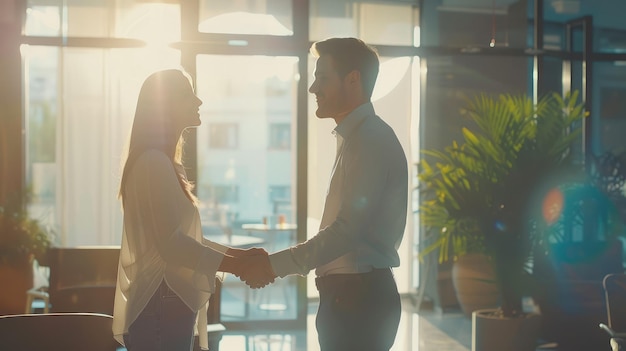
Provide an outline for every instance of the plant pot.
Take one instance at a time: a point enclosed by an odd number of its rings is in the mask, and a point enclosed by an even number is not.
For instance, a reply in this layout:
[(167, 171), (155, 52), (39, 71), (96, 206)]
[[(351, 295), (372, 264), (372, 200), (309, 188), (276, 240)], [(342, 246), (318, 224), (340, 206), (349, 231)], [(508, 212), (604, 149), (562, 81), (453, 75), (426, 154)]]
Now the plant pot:
[(467, 317), (471, 317), (473, 311), (480, 309), (497, 308), (499, 305), (500, 292), (496, 283), (495, 274), (492, 264), (487, 256), (482, 254), (467, 254), (458, 258), (454, 263), (452, 270), (452, 280), (461, 309)]
[(483, 309), (472, 312), (472, 351), (535, 351), (537, 344), (537, 340), (540, 334), (541, 320), (541, 315), (534, 313), (529, 313), (517, 318), (504, 318), (498, 314), (498, 309)]
[(0, 286), (2, 286), (2, 292), (0, 295), (0, 315), (15, 314), (20, 314), (25, 312), (26, 302), (26, 292), (33, 287), (33, 258), (32, 257), (26, 257), (18, 262), (13, 264), (0, 264)]

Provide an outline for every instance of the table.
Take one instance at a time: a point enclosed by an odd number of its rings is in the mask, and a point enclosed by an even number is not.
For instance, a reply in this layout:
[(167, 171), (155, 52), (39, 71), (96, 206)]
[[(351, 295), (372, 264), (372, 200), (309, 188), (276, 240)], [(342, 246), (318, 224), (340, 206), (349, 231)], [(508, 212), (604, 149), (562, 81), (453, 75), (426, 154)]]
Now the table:
[(297, 230), (297, 224), (287, 223), (272, 225), (257, 223), (253, 224), (243, 224), (242, 229), (246, 231), (251, 235), (256, 233), (260, 233), (260, 235), (265, 235), (267, 240), (268, 245), (267, 250), (271, 253), (277, 249), (276, 243), (277, 235), (280, 234), (284, 234), (288, 235), (289, 242), (288, 246), (289, 246), (295, 243), (295, 234)]

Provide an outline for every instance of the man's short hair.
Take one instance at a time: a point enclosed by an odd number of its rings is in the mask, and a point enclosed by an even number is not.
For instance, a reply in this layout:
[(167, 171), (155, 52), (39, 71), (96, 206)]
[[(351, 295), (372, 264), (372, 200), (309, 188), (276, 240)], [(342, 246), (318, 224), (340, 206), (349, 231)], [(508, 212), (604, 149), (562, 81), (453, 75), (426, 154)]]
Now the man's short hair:
[(310, 49), (311, 54), (317, 57), (328, 55), (332, 57), (337, 71), (341, 77), (345, 77), (349, 73), (355, 70), (360, 72), (362, 88), (364, 93), (368, 99), (371, 98), (379, 70), (379, 60), (377, 51), (371, 46), (356, 38), (332, 38), (321, 41), (315, 42)]

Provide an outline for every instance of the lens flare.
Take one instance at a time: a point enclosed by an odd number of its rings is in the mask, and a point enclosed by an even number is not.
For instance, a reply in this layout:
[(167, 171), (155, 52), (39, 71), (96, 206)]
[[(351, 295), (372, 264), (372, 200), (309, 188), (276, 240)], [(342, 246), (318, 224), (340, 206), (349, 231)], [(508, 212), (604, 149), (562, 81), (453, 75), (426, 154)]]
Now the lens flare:
[(564, 202), (564, 197), (562, 191), (556, 188), (549, 191), (546, 195), (543, 201), (542, 208), (542, 212), (545, 222), (550, 225), (556, 222), (560, 216), (563, 210)]

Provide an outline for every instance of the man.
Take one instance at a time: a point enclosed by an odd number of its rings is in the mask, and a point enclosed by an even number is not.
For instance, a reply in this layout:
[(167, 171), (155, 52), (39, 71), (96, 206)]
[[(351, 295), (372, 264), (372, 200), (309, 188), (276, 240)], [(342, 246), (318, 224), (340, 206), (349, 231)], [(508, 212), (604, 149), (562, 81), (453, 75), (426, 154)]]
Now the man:
[(308, 91), (316, 96), (318, 118), (333, 118), (337, 125), (333, 132), (337, 139), (337, 154), (326, 199), (319, 232), (310, 240), (269, 256), (275, 275), (282, 277), (292, 274), (306, 275), (311, 269), (315, 269), (320, 301), (316, 322), (321, 351), (350, 350), (390, 350), (395, 338), (401, 314), (400, 298), (391, 268), (399, 266), (398, 248), (404, 232), (406, 221), (408, 186), (407, 160), (395, 133), (374, 111), (371, 96), (379, 70), (379, 59), (375, 50), (357, 38), (332, 38), (312, 44), (311, 53), (317, 57), (314, 82)]

